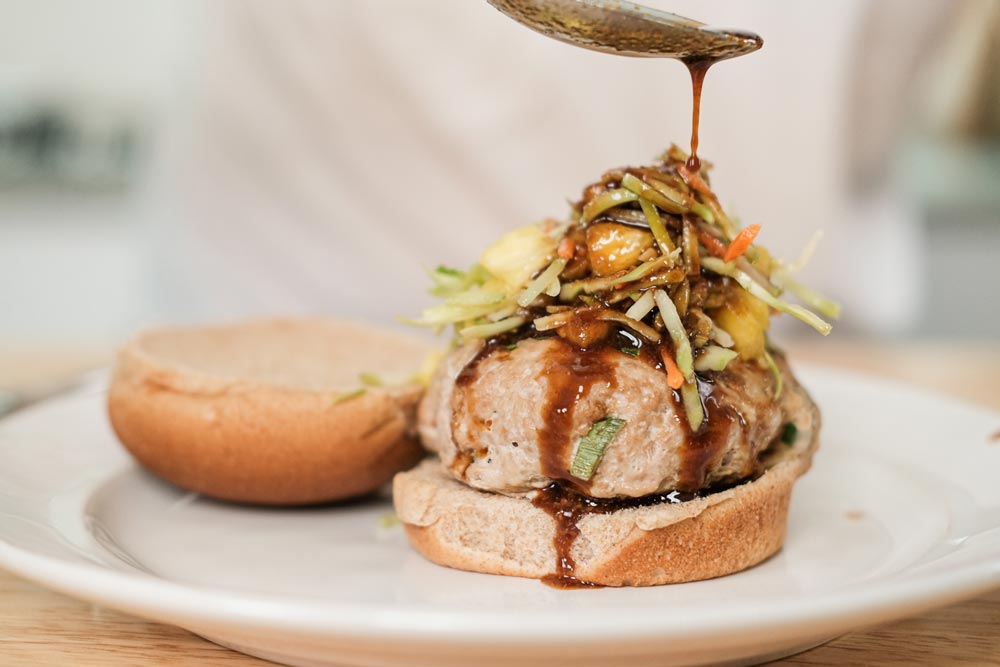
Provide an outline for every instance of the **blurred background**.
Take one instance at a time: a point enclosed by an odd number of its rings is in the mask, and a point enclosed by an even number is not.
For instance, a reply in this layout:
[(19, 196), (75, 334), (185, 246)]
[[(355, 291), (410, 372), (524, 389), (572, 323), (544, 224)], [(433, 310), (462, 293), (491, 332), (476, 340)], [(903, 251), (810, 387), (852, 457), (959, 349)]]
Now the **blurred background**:
[[(566, 202), (610, 166), (648, 162), (672, 141), (687, 147), (690, 112), (689, 75), (679, 62), (618, 58), (574, 49), (522, 29), (480, 0), (403, 0), (0, 0), (0, 342), (108, 350), (140, 326), (162, 322), (214, 321), (264, 314), (327, 314), (389, 323), (426, 305), (424, 270), (440, 263), (465, 266), (502, 230), (566, 212)], [(845, 303), (845, 317), (832, 335), (839, 338), (1000, 340), (1000, 3), (995, 0), (849, 1), (648, 0), (647, 4), (719, 25), (753, 29), (766, 38), (763, 51), (713, 68), (703, 100), (702, 154), (716, 165), (712, 181), (723, 202), (744, 221), (763, 224), (762, 243), (792, 259), (817, 229), (826, 235), (804, 278)], [(808, 337), (813, 331), (795, 326), (783, 335)]]

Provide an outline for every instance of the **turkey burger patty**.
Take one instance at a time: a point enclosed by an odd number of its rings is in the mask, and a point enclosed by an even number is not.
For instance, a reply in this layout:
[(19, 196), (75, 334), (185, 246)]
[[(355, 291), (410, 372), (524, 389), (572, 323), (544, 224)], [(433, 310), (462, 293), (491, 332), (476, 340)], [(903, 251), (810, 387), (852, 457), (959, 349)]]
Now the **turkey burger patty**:
[[(664, 383), (662, 364), (646, 352), (628, 354), (610, 345), (583, 351), (559, 338), (527, 339), (511, 345), (472, 343), (453, 351), (440, 368), (419, 410), (419, 429), (424, 444), (438, 455), (452, 476), (474, 488), (512, 495), (524, 494), (558, 481), (596, 498), (631, 498), (677, 490), (689, 492), (731, 484), (762, 473), (762, 454), (780, 443), (786, 429), (795, 428), (798, 437), (809, 441), (818, 429), (819, 413), (809, 396), (796, 380), (780, 355), (775, 357), (785, 382), (779, 400), (775, 400), (774, 374), (752, 362), (734, 361), (722, 371), (702, 374), (699, 385), (711, 429), (692, 435), (679, 394)], [(607, 445), (589, 481), (574, 477), (571, 470), (582, 440), (595, 424), (610, 417), (622, 421), (619, 430)]]

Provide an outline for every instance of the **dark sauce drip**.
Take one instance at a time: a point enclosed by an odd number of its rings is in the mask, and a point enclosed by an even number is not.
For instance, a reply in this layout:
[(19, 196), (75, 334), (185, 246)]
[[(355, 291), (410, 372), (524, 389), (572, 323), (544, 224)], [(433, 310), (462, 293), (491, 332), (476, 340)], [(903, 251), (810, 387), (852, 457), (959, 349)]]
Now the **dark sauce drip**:
[(466, 386), (476, 379), (478, 366), (481, 361), (496, 351), (510, 352), (520, 339), (538, 337), (533, 327), (526, 328), (524, 332), (507, 334), (488, 339), (481, 347), (473, 358), (469, 360), (456, 377), (456, 386), (461, 387)]
[(705, 411), (705, 418), (698, 431), (692, 431), (686, 418), (683, 401), (678, 391), (672, 392), (679, 424), (686, 434), (685, 442), (681, 452), (678, 488), (683, 491), (695, 491), (704, 487), (709, 469), (715, 464), (725, 448), (729, 431), (742, 420), (737, 411), (730, 406), (721, 406), (712, 394), (712, 383), (704, 378), (695, 376)]
[(677, 491), (653, 494), (637, 498), (603, 499), (583, 495), (557, 483), (553, 483), (537, 492), (531, 503), (554, 518), (556, 529), (553, 543), (556, 553), (556, 571), (542, 578), (542, 582), (555, 588), (565, 589), (584, 588), (601, 588), (601, 585), (583, 580), (576, 576), (576, 564), (571, 554), (572, 546), (580, 533), (579, 522), (584, 516), (591, 514), (608, 514), (622, 510), (664, 504), (679, 504), (726, 490), (750, 481), (749, 479), (732, 484), (716, 486), (691, 492)]
[(589, 488), (589, 484), (572, 476), (570, 472), (574, 442), (576, 434), (573, 429), (574, 414), (577, 404), (588, 395), (593, 386), (601, 382), (613, 387), (615, 383), (614, 367), (608, 355), (613, 353), (603, 345), (585, 349), (580, 349), (566, 342), (554, 347), (544, 370), (547, 381), (547, 392), (543, 412), (546, 418), (545, 424), (538, 432), (538, 446), (541, 472), (550, 479), (559, 480), (584, 492)]
[(596, 501), (591, 497), (577, 494), (566, 490), (557, 484), (551, 484), (538, 492), (531, 503), (549, 514), (554, 519), (556, 526), (553, 543), (556, 554), (555, 571), (540, 580), (550, 586), (563, 589), (600, 587), (600, 585), (579, 579), (575, 574), (576, 563), (571, 554), (572, 546), (580, 533), (577, 521), (590, 512)]
[(708, 70), (717, 60), (701, 58), (699, 59), (689, 59), (683, 61), (689, 70), (692, 83), (692, 121), (690, 145), (690, 154), (685, 167), (692, 173), (699, 173), (701, 166), (700, 160), (697, 154), (699, 142), (700, 113), (703, 84)]

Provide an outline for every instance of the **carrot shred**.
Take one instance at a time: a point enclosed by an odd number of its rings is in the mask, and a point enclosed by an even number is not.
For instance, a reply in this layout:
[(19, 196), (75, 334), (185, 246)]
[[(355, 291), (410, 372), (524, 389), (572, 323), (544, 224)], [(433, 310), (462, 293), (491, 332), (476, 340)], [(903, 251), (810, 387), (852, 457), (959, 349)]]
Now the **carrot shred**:
[(569, 260), (573, 258), (575, 253), (575, 243), (570, 237), (564, 237), (558, 246), (557, 253), (558, 257), (562, 259)]
[(671, 353), (666, 348), (661, 348), (660, 354), (667, 372), (667, 383), (670, 388), (677, 390), (684, 384), (684, 377), (676, 363)]
[(699, 229), (695, 229), (696, 233), (700, 242), (705, 246), (710, 255), (720, 258), (724, 257), (727, 251), (727, 246), (709, 233)]
[(702, 194), (708, 196), (715, 196), (706, 182), (702, 178), (699, 173), (689, 170), (685, 164), (681, 164), (677, 168), (678, 173), (689, 187)]
[(757, 224), (753, 224), (742, 230), (730, 244), (723, 257), (723, 261), (727, 262), (731, 262), (743, 255), (761, 230), (761, 226)]

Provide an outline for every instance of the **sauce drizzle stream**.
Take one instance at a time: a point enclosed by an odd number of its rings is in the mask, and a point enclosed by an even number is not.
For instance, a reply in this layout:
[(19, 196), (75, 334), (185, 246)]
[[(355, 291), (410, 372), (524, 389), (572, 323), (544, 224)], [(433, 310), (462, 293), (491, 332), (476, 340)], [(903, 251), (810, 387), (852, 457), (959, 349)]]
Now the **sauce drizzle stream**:
[(685, 167), (692, 173), (698, 173), (702, 165), (697, 154), (699, 143), (700, 114), (702, 91), (705, 77), (709, 69), (716, 61), (712, 59), (701, 58), (697, 59), (683, 60), (689, 71), (692, 82), (692, 120), (690, 146), (690, 154)]

